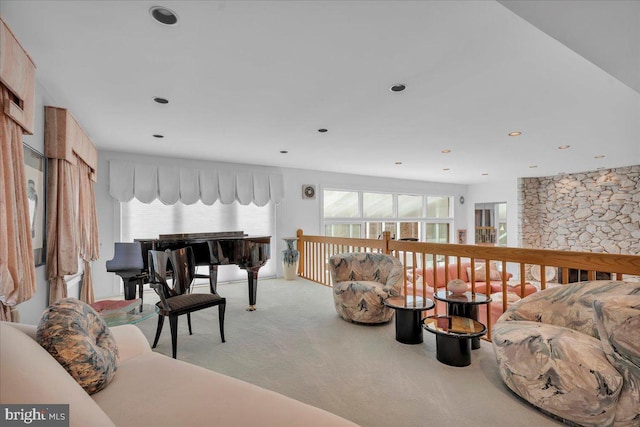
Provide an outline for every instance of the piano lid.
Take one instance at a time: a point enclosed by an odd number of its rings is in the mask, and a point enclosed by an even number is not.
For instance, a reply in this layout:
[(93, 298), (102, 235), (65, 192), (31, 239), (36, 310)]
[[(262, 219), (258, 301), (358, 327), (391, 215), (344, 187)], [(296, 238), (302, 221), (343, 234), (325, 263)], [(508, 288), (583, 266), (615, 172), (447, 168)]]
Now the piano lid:
[(166, 239), (166, 240), (189, 239), (212, 239), (242, 237), (247, 235), (242, 231), (232, 231), (230, 232), (213, 232), (191, 233), (165, 234), (159, 235), (160, 240)]

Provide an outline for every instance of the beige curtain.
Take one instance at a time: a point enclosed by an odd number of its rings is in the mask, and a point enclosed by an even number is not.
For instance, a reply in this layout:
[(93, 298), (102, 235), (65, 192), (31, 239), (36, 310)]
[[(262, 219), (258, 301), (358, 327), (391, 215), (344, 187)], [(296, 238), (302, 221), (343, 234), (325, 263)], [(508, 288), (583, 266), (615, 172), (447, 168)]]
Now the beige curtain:
[(95, 302), (91, 272), (91, 267), (90, 262), (99, 258), (99, 249), (97, 219), (95, 192), (95, 183), (91, 178), (92, 172), (90, 167), (76, 156), (78, 172), (78, 242), (79, 254), (83, 261), (84, 268), (80, 299), (85, 302), (90, 303)]
[(0, 320), (11, 321), (10, 307), (30, 299), (36, 291), (36, 280), (28, 206), (23, 153), (22, 130), (14, 121), (4, 114), (3, 100), (7, 98), (7, 89), (0, 84), (0, 245)]
[(53, 303), (67, 296), (67, 286), (64, 276), (77, 273), (78, 269), (77, 222), (75, 213), (76, 209), (76, 174), (77, 168), (68, 161), (61, 159), (48, 159), (47, 200), (47, 242), (46, 249), (47, 253), (46, 262), (47, 278), (50, 285), (49, 303)]

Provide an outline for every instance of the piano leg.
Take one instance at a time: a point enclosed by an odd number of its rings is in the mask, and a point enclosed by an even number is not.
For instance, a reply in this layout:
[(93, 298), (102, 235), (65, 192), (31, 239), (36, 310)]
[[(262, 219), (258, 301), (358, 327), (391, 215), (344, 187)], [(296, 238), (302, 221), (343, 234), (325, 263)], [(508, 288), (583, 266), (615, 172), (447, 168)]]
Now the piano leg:
[(141, 300), (139, 311), (142, 312), (143, 310), (143, 286), (144, 282), (141, 278), (135, 277), (131, 277), (123, 280), (124, 284), (124, 300), (131, 300), (136, 299), (136, 286), (138, 289), (138, 293)]
[(247, 268), (248, 278), (248, 285), (249, 301), (250, 305), (247, 311), (256, 311), (257, 284), (258, 280), (258, 275), (259, 267), (256, 268)]
[(125, 280), (124, 281), (124, 299), (127, 300), (131, 300), (136, 298), (136, 290), (137, 280), (134, 278), (129, 278)]

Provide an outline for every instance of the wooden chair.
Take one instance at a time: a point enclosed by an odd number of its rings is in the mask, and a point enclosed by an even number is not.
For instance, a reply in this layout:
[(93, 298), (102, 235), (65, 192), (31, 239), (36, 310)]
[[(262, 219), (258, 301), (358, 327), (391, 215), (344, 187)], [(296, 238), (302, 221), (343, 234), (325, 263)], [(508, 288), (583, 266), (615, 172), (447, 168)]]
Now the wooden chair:
[[(224, 331), (224, 317), (227, 300), (216, 293), (191, 293), (191, 287), (195, 274), (196, 264), (191, 246), (175, 250), (165, 252), (149, 250), (150, 285), (160, 297), (160, 301), (156, 304), (159, 309), (158, 323), (153, 348), (157, 345), (162, 329), (165, 316), (169, 318), (171, 333), (173, 358), (176, 358), (177, 350), (177, 335), (178, 317), (187, 314), (189, 333), (192, 336), (191, 317), (189, 313), (214, 306), (218, 306), (219, 312), (219, 325), (222, 342), (225, 342)], [(172, 286), (168, 285), (166, 279), (169, 263), (173, 272)]]

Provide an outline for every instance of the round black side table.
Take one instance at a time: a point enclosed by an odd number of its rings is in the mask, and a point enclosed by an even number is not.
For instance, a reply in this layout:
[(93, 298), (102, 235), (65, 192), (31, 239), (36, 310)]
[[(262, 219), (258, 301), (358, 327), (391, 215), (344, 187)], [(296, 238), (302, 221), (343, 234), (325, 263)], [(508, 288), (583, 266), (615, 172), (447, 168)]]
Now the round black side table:
[(485, 325), (470, 318), (455, 316), (440, 316), (429, 316), (424, 319), (423, 324), (424, 329), (432, 333), (436, 334), (436, 344), (437, 360), (443, 363), (451, 366), (460, 367), (468, 366), (471, 362), (471, 343), (472, 339), (477, 338), (485, 334), (487, 330)]
[[(465, 293), (455, 295), (449, 291), (445, 290), (439, 290), (434, 295), (435, 300), (444, 301), (447, 303), (447, 314), (450, 316), (457, 316), (469, 318), (478, 321), (478, 309), (479, 305), (491, 303), (491, 298), (484, 294), (480, 293), (465, 292)], [(480, 337), (472, 338), (472, 349), (480, 349)]]
[(395, 309), (396, 341), (406, 344), (418, 344), (423, 342), (422, 319), (422, 312), (432, 308), (436, 305), (432, 300), (420, 297), (406, 296), (397, 296), (388, 298), (384, 302), (385, 306)]

